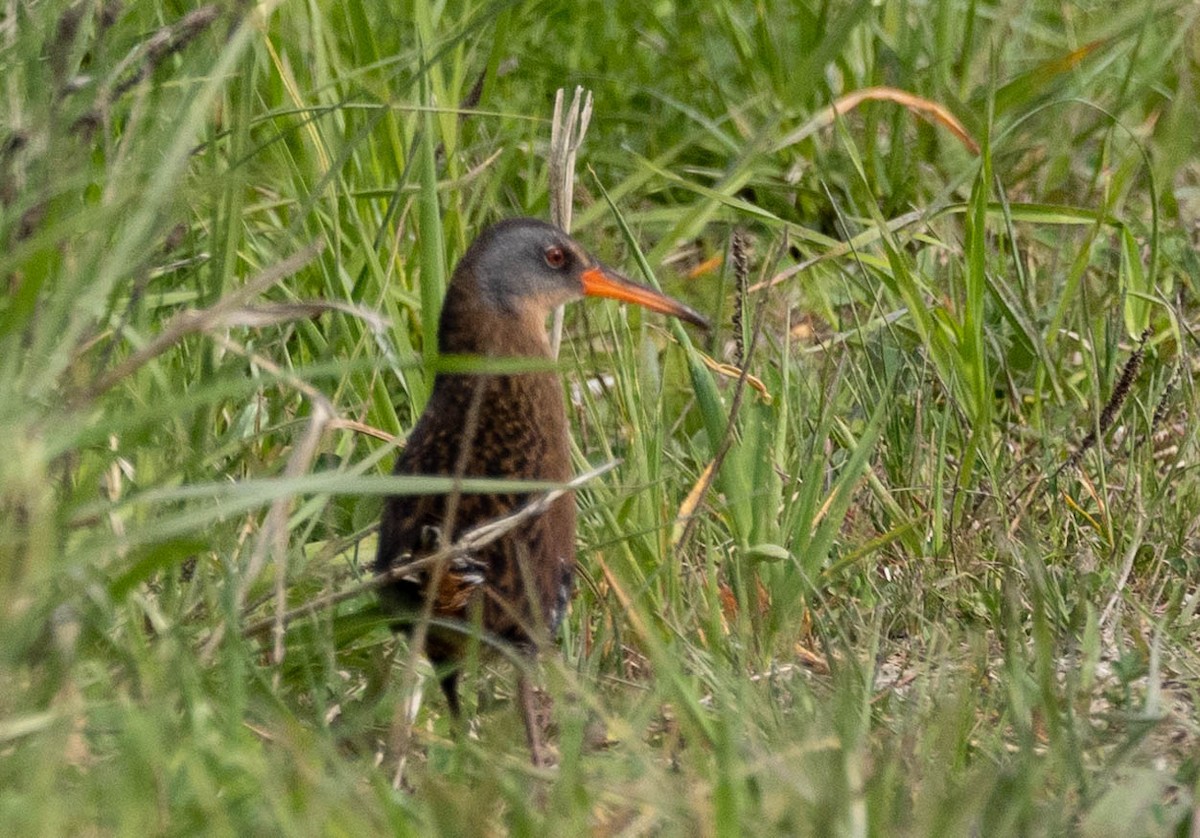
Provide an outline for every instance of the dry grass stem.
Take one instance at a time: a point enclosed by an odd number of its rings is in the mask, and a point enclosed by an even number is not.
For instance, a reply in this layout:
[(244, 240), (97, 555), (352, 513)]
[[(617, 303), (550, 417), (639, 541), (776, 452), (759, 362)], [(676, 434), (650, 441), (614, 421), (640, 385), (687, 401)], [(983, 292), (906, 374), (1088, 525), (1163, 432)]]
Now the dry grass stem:
[[(563, 113), (564, 91), (561, 87), (556, 93), (554, 112), (552, 120), (549, 160), (549, 189), (551, 222), (569, 234), (571, 228), (576, 156), (585, 136), (592, 114), (592, 93), (577, 85), (565, 119)], [(557, 358), (561, 344), (564, 315), (564, 310), (561, 306), (554, 312), (551, 330), (551, 348), (553, 357)]]

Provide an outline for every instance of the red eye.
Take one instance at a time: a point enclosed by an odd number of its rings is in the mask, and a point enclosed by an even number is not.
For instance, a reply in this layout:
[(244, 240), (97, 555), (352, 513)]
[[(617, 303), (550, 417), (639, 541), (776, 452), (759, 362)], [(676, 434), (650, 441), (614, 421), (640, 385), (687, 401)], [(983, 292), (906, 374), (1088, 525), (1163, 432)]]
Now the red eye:
[(546, 248), (544, 252), (544, 258), (547, 265), (553, 269), (559, 269), (563, 268), (567, 261), (567, 254), (561, 247), (553, 245)]

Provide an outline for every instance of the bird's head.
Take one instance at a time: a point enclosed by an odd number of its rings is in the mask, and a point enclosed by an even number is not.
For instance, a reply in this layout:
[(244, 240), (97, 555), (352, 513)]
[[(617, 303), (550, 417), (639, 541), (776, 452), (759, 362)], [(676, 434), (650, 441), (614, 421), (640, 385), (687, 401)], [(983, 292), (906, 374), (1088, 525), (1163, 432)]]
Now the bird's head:
[(463, 271), (473, 278), (482, 303), (501, 311), (518, 315), (532, 314), (542, 319), (557, 306), (585, 296), (607, 297), (640, 305), (655, 311), (675, 316), (707, 328), (706, 319), (686, 305), (642, 284), (634, 282), (600, 263), (569, 235), (553, 225), (530, 218), (517, 218), (500, 222), (486, 229), (475, 241), (464, 256), (456, 275)]

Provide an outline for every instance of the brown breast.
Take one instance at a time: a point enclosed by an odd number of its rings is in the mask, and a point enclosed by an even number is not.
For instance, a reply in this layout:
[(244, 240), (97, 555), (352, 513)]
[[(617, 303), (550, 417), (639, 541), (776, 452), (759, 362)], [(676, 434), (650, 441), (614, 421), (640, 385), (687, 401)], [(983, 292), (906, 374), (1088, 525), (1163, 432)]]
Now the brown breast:
[[(439, 374), (429, 403), (414, 428), (395, 467), (395, 474), (461, 476), (526, 479), (565, 482), (571, 475), (567, 429), (561, 385), (555, 372), (540, 371), (508, 375)], [(483, 627), (490, 633), (513, 642), (528, 643), (535, 628), (554, 633), (563, 614), (572, 585), (575, 561), (575, 506), (572, 494), (559, 498), (548, 511), (450, 567), (437, 592), (434, 612), (440, 618), (469, 621), (476, 600), (482, 608)], [(386, 499), (375, 566), (377, 573), (427, 555), (443, 543), (449, 544), (474, 527), (516, 511), (530, 499), (527, 494), (461, 494), (452, 505), (447, 495), (397, 496)], [(443, 351), (499, 356), (548, 356), (541, 324), (532, 332), (506, 325), (490, 344), (478, 339), (490, 325), (484, 313), (457, 306), (451, 295), (443, 312)], [(421, 572), (392, 584), (385, 592), (385, 602), (398, 611), (418, 611), (428, 579)], [(434, 661), (456, 657), (461, 645), (441, 632), (428, 649)], [(455, 508), (453, 522), (447, 522), (448, 508)]]

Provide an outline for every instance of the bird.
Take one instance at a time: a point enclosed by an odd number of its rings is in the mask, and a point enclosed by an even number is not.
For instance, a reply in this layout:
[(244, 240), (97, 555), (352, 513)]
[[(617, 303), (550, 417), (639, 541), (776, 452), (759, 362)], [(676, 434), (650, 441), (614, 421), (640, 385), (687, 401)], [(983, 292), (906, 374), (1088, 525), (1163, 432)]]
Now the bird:
[[(465, 251), (451, 276), (441, 310), (437, 337), (439, 353), (498, 359), (543, 359), (545, 363), (511, 371), (437, 371), (428, 402), (412, 429), (395, 464), (393, 474), (567, 482), (571, 477), (569, 430), (561, 383), (555, 370), (545, 319), (557, 306), (591, 295), (633, 303), (708, 328), (708, 321), (691, 307), (606, 267), (559, 227), (533, 218), (509, 218), (485, 228)], [(572, 593), (576, 563), (576, 509), (573, 494), (567, 493), (490, 544), (433, 568), (428, 561), (406, 574), (404, 568), (455, 542), (466, 531), (519, 510), (536, 495), (535, 491), (492, 494), (389, 495), (384, 501), (374, 572), (389, 577), (381, 583), (380, 601), (395, 630), (411, 632), (428, 596), (432, 601), (423, 650), (435, 668), (453, 721), (460, 726), (459, 670), (474, 626), (527, 654), (535, 654), (542, 640), (555, 637)], [(532, 763), (544, 764), (532, 688), (522, 668), (518, 673), (518, 697)]]

